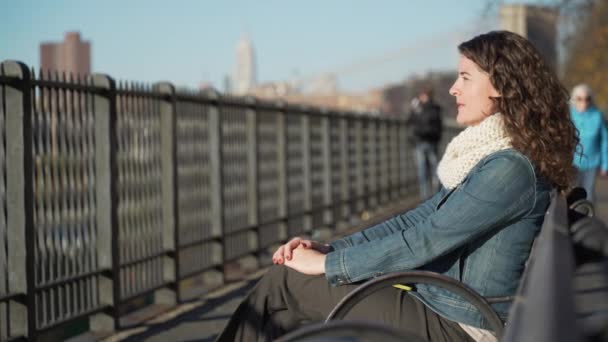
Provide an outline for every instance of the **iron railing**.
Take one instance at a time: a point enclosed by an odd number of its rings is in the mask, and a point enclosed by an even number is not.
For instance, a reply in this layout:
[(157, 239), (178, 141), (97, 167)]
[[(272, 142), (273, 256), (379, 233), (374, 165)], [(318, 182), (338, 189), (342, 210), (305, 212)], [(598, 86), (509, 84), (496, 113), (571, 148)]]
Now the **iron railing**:
[[(418, 196), (404, 120), (362, 115), (240, 98), (222, 97), (215, 93), (178, 93), (170, 83), (147, 85), (117, 82), (105, 75), (78, 77), (55, 74), (36, 74), (21, 63), (9, 61), (0, 67), (0, 340), (40, 340), (49, 331), (84, 319), (89, 330), (115, 330), (134, 301), (146, 298), (153, 302), (172, 305), (225, 283), (231, 274), (229, 266), (243, 260), (253, 261), (253, 268), (268, 264), (271, 250), (290, 236), (348, 225), (364, 211), (374, 210), (397, 199)], [(458, 128), (445, 135), (451, 137)]]

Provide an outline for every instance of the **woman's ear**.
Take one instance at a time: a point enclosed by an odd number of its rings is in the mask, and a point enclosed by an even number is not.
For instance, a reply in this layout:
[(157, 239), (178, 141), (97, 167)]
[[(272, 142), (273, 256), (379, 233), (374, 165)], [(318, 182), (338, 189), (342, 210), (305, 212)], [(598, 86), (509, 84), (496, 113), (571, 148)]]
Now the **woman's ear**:
[(490, 97), (494, 98), (498, 98), (502, 96), (496, 89), (492, 86), (490, 90)]

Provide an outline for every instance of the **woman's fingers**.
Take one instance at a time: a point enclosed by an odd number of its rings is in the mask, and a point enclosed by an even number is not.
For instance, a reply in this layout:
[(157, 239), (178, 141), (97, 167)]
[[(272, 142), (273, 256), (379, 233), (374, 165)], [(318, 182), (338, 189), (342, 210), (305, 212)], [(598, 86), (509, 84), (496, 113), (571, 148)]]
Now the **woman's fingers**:
[(319, 244), (314, 241), (310, 240), (306, 240), (298, 237), (292, 239), (283, 245), (281, 245), (273, 255), (273, 263), (278, 264), (284, 264), (286, 260), (291, 260), (293, 257), (293, 250), (301, 246), (307, 249), (315, 249)]
[(273, 263), (278, 264), (283, 264), (286, 260), (290, 260), (292, 256), (292, 250), (296, 248), (300, 245), (301, 238), (296, 237), (289, 241), (283, 245), (281, 245), (273, 255)]
[(274, 254), (273, 257), (273, 263), (278, 264), (282, 263), (283, 253), (284, 249), (284, 245), (281, 245)]
[(286, 247), (284, 251), (284, 256), (286, 260), (291, 260), (292, 256), (292, 253), (293, 249), (297, 248), (301, 243), (302, 239), (297, 237), (291, 240), (285, 245)]

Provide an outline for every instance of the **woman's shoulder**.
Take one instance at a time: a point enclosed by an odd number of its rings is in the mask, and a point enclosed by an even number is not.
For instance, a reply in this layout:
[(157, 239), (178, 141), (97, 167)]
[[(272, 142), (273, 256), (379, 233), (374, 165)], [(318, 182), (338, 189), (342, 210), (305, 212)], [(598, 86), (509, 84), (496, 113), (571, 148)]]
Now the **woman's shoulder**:
[(470, 174), (468, 178), (463, 182), (462, 189), (467, 194), (483, 201), (505, 206), (514, 201), (518, 201), (518, 199), (533, 197), (535, 192), (537, 180), (535, 171), (531, 163), (525, 155), (514, 149), (510, 148), (492, 153), (485, 157)]
[(480, 166), (485, 167), (501, 168), (504, 167), (513, 167), (518, 169), (522, 169), (522, 171), (530, 171), (534, 176), (534, 168), (532, 163), (529, 158), (519, 151), (513, 148), (508, 148), (491, 153), (481, 160)]
[(509, 148), (494, 152), (482, 159), (478, 165), (477, 172), (491, 178), (496, 181), (519, 183), (522, 186), (532, 186), (536, 181), (537, 175), (534, 167), (529, 158), (519, 151), (513, 148)]

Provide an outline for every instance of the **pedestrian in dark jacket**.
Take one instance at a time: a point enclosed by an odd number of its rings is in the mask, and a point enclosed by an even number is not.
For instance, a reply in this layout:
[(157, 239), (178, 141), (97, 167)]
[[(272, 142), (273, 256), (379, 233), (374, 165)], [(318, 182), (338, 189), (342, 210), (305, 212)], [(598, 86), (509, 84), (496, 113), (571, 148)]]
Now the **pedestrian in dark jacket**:
[(434, 102), (431, 88), (424, 88), (415, 100), (407, 122), (414, 147), (416, 165), (421, 198), (426, 200), (438, 187), (438, 180), (436, 175), (436, 171), (438, 160), (438, 148), (442, 133), (442, 128), (441, 107)]

